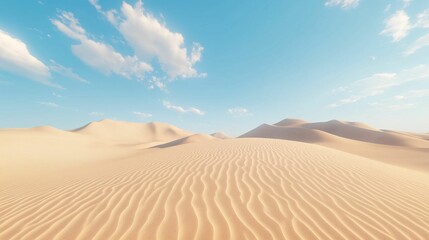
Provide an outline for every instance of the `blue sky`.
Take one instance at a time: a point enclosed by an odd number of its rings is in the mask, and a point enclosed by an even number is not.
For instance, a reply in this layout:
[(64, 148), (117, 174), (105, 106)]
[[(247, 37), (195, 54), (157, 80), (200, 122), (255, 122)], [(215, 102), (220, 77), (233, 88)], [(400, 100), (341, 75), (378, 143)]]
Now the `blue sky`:
[(221, 131), (238, 136), (262, 123), (273, 123), (288, 117), (317, 121), (336, 119), (366, 122), (377, 127), (429, 133), (429, 2), (420, 0), (370, 0), (266, 1), (174, 1), (156, 0), (135, 1), (79, 0), (75, 1), (29, 0), (25, 4), (15, 1), (3, 2), (0, 13), (0, 127), (30, 127), (40, 125), (50, 125), (64, 129), (72, 129), (103, 118), (140, 122), (158, 121), (166, 122), (191, 131), (208, 133)]

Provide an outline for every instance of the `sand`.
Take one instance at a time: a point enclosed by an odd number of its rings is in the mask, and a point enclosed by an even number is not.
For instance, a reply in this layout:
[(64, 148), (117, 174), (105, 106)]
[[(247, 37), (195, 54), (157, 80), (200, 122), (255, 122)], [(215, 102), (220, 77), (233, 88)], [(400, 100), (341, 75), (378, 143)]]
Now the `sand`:
[(425, 172), (429, 172), (429, 142), (424, 134), (417, 134), (400, 132), (388, 130), (380, 130), (363, 123), (349, 122), (334, 120), (326, 122), (312, 123), (308, 123), (302, 120), (294, 119), (287, 119), (275, 124), (263, 124), (256, 128), (240, 136), (240, 138), (262, 138), (279, 139), (310, 143), (319, 145), (365, 157), (391, 164), (407, 168)]
[[(320, 140), (309, 143), (279, 139), (255, 138), (222, 139), (202, 134), (195, 134), (164, 124), (131, 124), (109, 121), (96, 123), (97, 128), (90, 131), (86, 128), (69, 132), (46, 127), (30, 129), (0, 129), (0, 239), (290, 239), (428, 239), (429, 232), (429, 171), (415, 170), (406, 163), (398, 164), (358, 155), (321, 145)], [(417, 151), (414, 147), (365, 142), (337, 136), (332, 133), (325, 139), (327, 132), (308, 128), (331, 144), (337, 139), (365, 144)], [(295, 122), (294, 128), (309, 123)], [(113, 126), (111, 133), (104, 132)], [(307, 141), (310, 134), (302, 137)]]

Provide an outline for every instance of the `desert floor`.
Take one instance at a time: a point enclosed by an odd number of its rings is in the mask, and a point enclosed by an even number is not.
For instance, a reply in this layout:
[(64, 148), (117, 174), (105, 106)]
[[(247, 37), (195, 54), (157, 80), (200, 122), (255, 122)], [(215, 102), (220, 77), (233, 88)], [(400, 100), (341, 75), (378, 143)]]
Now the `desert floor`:
[(92, 123), (74, 131), (64, 131), (48, 127), (25, 129), (0, 129), (0, 239), (254, 239), (429, 239), (429, 136), (375, 129), (363, 124), (336, 121), (313, 123), (290, 119), (272, 125), (264, 124), (238, 138), (230, 139), (222, 134), (208, 135), (191, 133), (163, 123), (138, 124), (106, 120)]

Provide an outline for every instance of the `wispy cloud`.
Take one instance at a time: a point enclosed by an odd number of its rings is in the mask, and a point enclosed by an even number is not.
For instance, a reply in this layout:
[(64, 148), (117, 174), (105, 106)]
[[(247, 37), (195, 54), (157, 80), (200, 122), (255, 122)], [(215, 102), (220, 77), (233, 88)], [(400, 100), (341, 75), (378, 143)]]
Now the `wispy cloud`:
[(153, 76), (147, 81), (148, 83), (149, 89), (152, 89), (157, 88), (164, 91), (168, 90), (166, 85), (162, 80), (161, 78), (154, 76)]
[(77, 81), (83, 83), (89, 84), (89, 81), (86, 80), (76, 73), (70, 68), (65, 67), (59, 64), (52, 60), (51, 59), (51, 64), (49, 67), (49, 69), (53, 72), (55, 72), (66, 78)]
[(45, 33), (39, 29), (34, 27), (30, 27), (29, 29), (37, 33), (38, 34), (40, 39), (51, 38), (51, 35), (47, 33)]
[(402, 0), (403, 4), (404, 4), (404, 8), (406, 8), (410, 5), (413, 0)]
[[(421, 28), (419, 29), (429, 28), (429, 9), (426, 9), (417, 15), (414, 22), (410, 21), (410, 17), (404, 10), (400, 10), (395, 13), (388, 18), (385, 22), (385, 27), (381, 33), (382, 35), (386, 35), (393, 38), (391, 39), (395, 42), (398, 42), (409, 35), (410, 32), (414, 29)], [(421, 48), (429, 46), (429, 34), (426, 34), (418, 39), (405, 50), (404, 54), (409, 55), (413, 54)], [(410, 1), (404, 1), (404, 5), (409, 5)]]
[(374, 102), (368, 103), (369, 106), (375, 108), (382, 110), (397, 111), (402, 110), (411, 109), (415, 107), (415, 104), (413, 103), (394, 103), (387, 101), (382, 101), (378, 102)]
[(50, 81), (51, 75), (48, 67), (41, 61), (32, 55), (29, 51), (26, 44), (19, 39), (16, 38), (1, 30), (0, 31), (0, 69), (17, 74), (51, 87), (62, 88), (59, 84), (54, 83)]
[[(413, 54), (420, 49), (429, 46), (429, 34), (427, 34), (419, 38), (412, 44), (411, 44), (405, 52), (405, 55), (409, 55)], [(414, 24), (414, 28), (429, 28), (429, 9), (425, 10), (419, 14), (418, 14), (416, 23)]]
[(101, 117), (105, 116), (105, 114), (101, 112), (97, 112), (95, 111), (88, 114), (93, 117)]
[[(162, 68), (170, 78), (183, 77), (181, 78), (194, 77), (204, 77), (206, 74), (199, 74), (193, 65), (201, 60), (203, 48), (201, 44), (197, 43), (193, 43), (193, 48), (187, 49), (184, 45), (184, 36), (180, 33), (171, 31), (164, 22), (163, 24), (145, 9), (141, 0), (138, 0), (134, 6), (123, 1), (120, 11), (115, 9), (107, 11), (103, 11), (97, 0), (89, 0), (91, 4), (95, 7), (98, 12), (102, 13), (111, 24), (116, 27), (123, 37), (134, 50), (135, 54), (140, 58), (149, 61), (154, 58), (158, 60)], [(151, 36), (149, 37), (141, 37), (143, 36)]]
[(55, 108), (59, 107), (59, 105), (53, 102), (37, 102), (40, 104), (48, 107)]
[(398, 95), (388, 98), (383, 99), (378, 101), (374, 101), (367, 104), (370, 106), (381, 110), (383, 109), (386, 110), (397, 111), (402, 110), (411, 109), (417, 106), (418, 104), (418, 99), (426, 97), (429, 97), (429, 89), (417, 89), (419, 90), (414, 90), (408, 91)]
[(172, 104), (168, 101), (163, 101), (163, 106), (168, 109), (176, 112), (183, 113), (192, 113), (198, 115), (205, 115), (205, 112), (201, 110), (194, 107), (189, 107), (187, 108), (180, 106)]
[(381, 34), (386, 35), (392, 37), (392, 38), (394, 42), (398, 42), (399, 41), (407, 36), (412, 27), (410, 23), (410, 18), (407, 13), (403, 10), (400, 10), (395, 13), (388, 19), (385, 22), (385, 27)]
[(59, 94), (55, 92), (52, 92), (52, 95), (58, 98), (62, 98), (62, 95)]
[(242, 107), (233, 107), (235, 108), (231, 108), (227, 110), (229, 114), (230, 114), (235, 117), (242, 117), (251, 116), (254, 114), (252, 113), (247, 109)]
[(397, 100), (414, 99), (426, 97), (429, 97), (429, 89), (420, 89), (416, 90), (412, 90), (399, 95), (396, 95), (395, 98)]
[(359, 4), (360, 0), (326, 0), (325, 2), (325, 6), (339, 6), (344, 9), (348, 9), (357, 7)]
[(345, 93), (349, 96), (329, 105), (329, 107), (337, 107), (348, 104), (357, 102), (361, 100), (369, 97), (383, 94), (386, 91), (391, 88), (405, 84), (415, 81), (429, 81), (429, 65), (419, 65), (418, 66), (408, 69), (403, 70), (397, 73), (378, 73), (366, 78), (357, 81), (353, 83), (348, 86), (337, 88), (337, 90), (332, 92), (336, 94)]
[(132, 113), (142, 119), (144, 119), (152, 117), (153, 115), (149, 113), (135, 111), (135, 112)]
[(418, 51), (420, 49), (429, 46), (429, 34), (427, 34), (422, 37), (419, 38), (410, 46), (408, 48), (404, 53), (406, 55), (411, 55)]
[(72, 52), (81, 60), (86, 64), (106, 74), (114, 73), (121, 76), (128, 78), (134, 77), (141, 80), (145, 74), (153, 70), (150, 65), (140, 60), (135, 56), (125, 56), (113, 49), (110, 45), (90, 39), (84, 28), (80, 24), (77, 18), (74, 17), (73, 13), (69, 12), (61, 11), (58, 15), (56, 19), (52, 19), (51, 21), (57, 28), (59, 30), (69, 37), (79, 42), (80, 43), (72, 46)]
[(429, 28), (429, 9), (425, 9), (425, 10), (417, 15), (417, 20), (415, 24), (415, 27), (424, 28)]

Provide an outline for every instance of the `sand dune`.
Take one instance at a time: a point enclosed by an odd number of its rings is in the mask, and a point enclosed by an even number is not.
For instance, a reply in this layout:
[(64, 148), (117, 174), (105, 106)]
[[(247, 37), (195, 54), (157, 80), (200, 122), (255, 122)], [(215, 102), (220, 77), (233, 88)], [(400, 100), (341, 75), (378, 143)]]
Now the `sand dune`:
[(38, 176), (49, 173), (51, 171), (59, 170), (78, 165), (83, 162), (90, 162), (127, 156), (131, 154), (134, 149), (148, 148), (165, 143), (191, 135), (192, 133), (164, 123), (133, 123), (108, 120), (91, 123), (81, 128), (71, 131), (65, 131), (46, 126), (37, 127), (29, 129), (0, 129), (0, 168), (2, 171), (0, 175), (0, 185), (11, 178), (17, 181), (26, 181), (33, 176)]
[(355, 140), (380, 144), (389, 145), (399, 146), (418, 147), (425, 147), (429, 148), (429, 142), (413, 137), (406, 136), (392, 131), (390, 132), (386, 132), (372, 128), (365, 125), (363, 128), (362, 124), (356, 125), (350, 124), (335, 120), (331, 120), (333, 121), (318, 123), (311, 123), (303, 125), (302, 127), (312, 129), (316, 129), (336, 135), (342, 137)]
[(422, 171), (429, 171), (429, 142), (416, 134), (406, 134), (399, 132), (383, 130), (379, 130), (362, 123), (358, 123), (339, 121), (332, 121), (320, 123), (310, 123), (300, 120), (293, 119), (291, 120), (287, 119), (274, 125), (264, 124), (240, 136), (240, 138), (265, 138), (289, 140), (316, 144), (324, 146), (380, 161)]
[(318, 130), (310, 129), (299, 127), (291, 126), (293, 127), (286, 127), (266, 124), (262, 124), (262, 125), (240, 136), (240, 138), (265, 138), (280, 139), (297, 141), (309, 143), (314, 143), (334, 141), (341, 141), (335, 136), (325, 132)]
[[(223, 139), (203, 134), (194, 134), (163, 123), (137, 124), (107, 120), (91, 124), (75, 131), (64, 131), (48, 127), (0, 130), (0, 239), (227, 239), (427, 239), (429, 231), (429, 186), (428, 149), (372, 143), (342, 137), (322, 130), (302, 127), (311, 124), (304, 121), (288, 120), (272, 125), (266, 124), (248, 133), (267, 137), (293, 140), (253, 138)], [(382, 132), (362, 124), (342, 122), (350, 127)], [(409, 133), (396, 133), (407, 138), (418, 138)]]
[(185, 131), (174, 126), (163, 123), (153, 122), (145, 124), (141, 123), (135, 123), (116, 121), (107, 119), (97, 122), (93, 122), (81, 128), (74, 130), (77, 133), (97, 138), (102, 141), (106, 141), (112, 143), (134, 144), (152, 142), (170, 141), (185, 137), (193, 134), (193, 133)]
[[(402, 146), (420, 148), (429, 148), (429, 141), (415, 134), (406, 134), (399, 132), (384, 130), (380, 130), (363, 123), (332, 120), (327, 122), (309, 123), (302, 120), (294, 119), (286, 119), (273, 125), (276, 127), (291, 127), (318, 130), (344, 138), (365, 142), (387, 145)], [(259, 137), (252, 133), (247, 133), (242, 136), (245, 137)], [(302, 130), (304, 134), (309, 131)], [(271, 138), (267, 133), (266, 137)], [(258, 131), (259, 134), (261, 131)]]
[(299, 119), (291, 119), (287, 118), (289, 119), (285, 119), (273, 125), (277, 126), (284, 127), (299, 126), (303, 126), (302, 125), (307, 123), (306, 121)]
[(11, 190), (6, 187), (0, 190), (0, 239), (302, 239), (425, 239), (429, 233), (429, 175), (404, 169), (315, 145), (280, 140), (260, 139), (234, 139), (221, 141), (208, 141), (155, 150), (138, 150), (135, 156), (102, 162), (96, 165), (82, 164), (79, 171), (73, 171), (60, 176), (44, 176), (46, 181), (38, 180)]
[(83, 136), (72, 132), (64, 131), (49, 127), (38, 127), (30, 129), (8, 129), (0, 130), (0, 187), (5, 184), (11, 181), (18, 183), (21, 181), (30, 181), (35, 177), (40, 177), (46, 174), (56, 173), (58, 174), (63, 171), (67, 171), (69, 167), (77, 166), (83, 163), (102, 161), (113, 158), (117, 158), (129, 155), (126, 150), (122, 147), (100, 141), (95, 138)]

